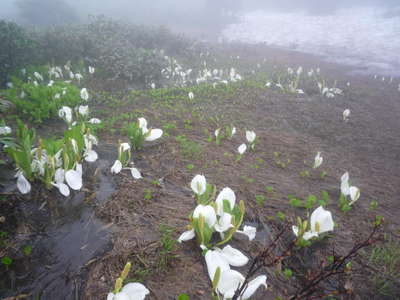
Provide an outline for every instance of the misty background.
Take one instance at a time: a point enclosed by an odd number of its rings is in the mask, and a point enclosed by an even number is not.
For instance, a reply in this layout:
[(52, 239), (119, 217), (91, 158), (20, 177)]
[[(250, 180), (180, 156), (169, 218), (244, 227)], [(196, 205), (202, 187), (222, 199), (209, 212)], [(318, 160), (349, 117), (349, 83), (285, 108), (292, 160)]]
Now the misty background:
[[(399, 8), (399, 0), (340, 0), (332, 1), (310, 0), (282, 0), (278, 2), (273, 0), (192, 0), (155, 0), (149, 1), (137, 0), (19, 0), (1, 0), (0, 11), (0, 18), (27, 24), (46, 25), (67, 22), (65, 18), (56, 18), (48, 13), (57, 11), (57, 17), (60, 10), (69, 16), (75, 16), (69, 21), (76, 22), (77, 18), (81, 21), (85, 21), (89, 15), (103, 15), (126, 20), (131, 22), (172, 26), (183, 25), (193, 26), (214, 23), (220, 19), (229, 20), (223, 16), (235, 14), (236, 16), (257, 10), (263, 10), (269, 12), (304, 12), (310, 14), (325, 15), (335, 13), (338, 9), (372, 6), (387, 9), (389, 13), (392, 8)], [(30, 6), (35, 13), (28, 16), (23, 9)]]
[(90, 16), (102, 15), (134, 23), (150, 25), (164, 25), (176, 32), (181, 32), (214, 41), (237, 41), (256, 44), (261, 43), (324, 56), (331, 60), (365, 67), (367, 72), (377, 71), (394, 75), (398, 74), (400, 67), (400, 0), (339, 0), (333, 1), (311, 0), (276, 0), (154, 0), (150, 1), (134, 0), (1, 0), (0, 18), (10, 20), (25, 25), (45, 26), (58, 24), (87, 22)]

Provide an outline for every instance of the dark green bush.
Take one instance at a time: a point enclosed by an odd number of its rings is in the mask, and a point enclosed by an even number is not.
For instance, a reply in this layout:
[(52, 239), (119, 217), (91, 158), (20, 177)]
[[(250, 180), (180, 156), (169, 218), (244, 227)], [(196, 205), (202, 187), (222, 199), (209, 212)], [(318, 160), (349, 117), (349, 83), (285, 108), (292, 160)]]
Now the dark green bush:
[(15, 24), (1, 21), (0, 26), (0, 76), (4, 81), (9, 80), (10, 74), (18, 72), (20, 68), (29, 65), (36, 65), (50, 63), (54, 65), (61, 65), (70, 60), (74, 64), (81, 60), (87, 65), (93, 65), (99, 70), (97, 74), (109, 79), (123, 79), (135, 84), (147, 85), (151, 82), (157, 83), (161, 78), (161, 70), (167, 66), (168, 62), (164, 57), (165, 55), (181, 57), (191, 55), (192, 42), (184, 37), (174, 34), (162, 27), (149, 27), (125, 23), (102, 17), (94, 17), (89, 24), (61, 25), (32, 30), (23, 28)]
[(14, 23), (0, 20), (0, 87), (4, 85), (10, 78), (10, 74), (17, 69), (24, 67), (25, 65), (35, 63), (37, 59), (36, 51), (38, 46), (37, 44), (22, 27)]

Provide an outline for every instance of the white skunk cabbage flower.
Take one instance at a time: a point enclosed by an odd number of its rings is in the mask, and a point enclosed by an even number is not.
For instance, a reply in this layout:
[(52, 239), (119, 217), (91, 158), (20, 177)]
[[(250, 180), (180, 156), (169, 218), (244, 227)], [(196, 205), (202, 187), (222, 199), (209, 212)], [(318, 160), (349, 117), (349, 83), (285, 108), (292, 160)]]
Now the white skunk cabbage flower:
[(97, 160), (98, 158), (98, 154), (92, 149), (93, 147), (93, 145), (97, 145), (98, 142), (96, 137), (95, 136), (90, 134), (88, 134), (84, 135), (85, 150), (84, 155), (86, 161), (89, 162), (93, 162)]
[(85, 116), (89, 114), (89, 109), (88, 105), (80, 105), (78, 108), (78, 113), (83, 116)]
[(256, 137), (256, 135), (254, 131), (246, 131), (246, 138), (249, 143), (253, 143), (255, 141)]
[[(221, 276), (217, 288), (218, 292), (224, 296), (224, 299), (229, 299), (233, 297), (237, 288), (241, 286), (244, 282), (245, 278), (242, 274), (237, 271), (229, 269), (221, 272)], [(249, 299), (256, 291), (261, 285), (267, 288), (266, 279), (268, 278), (264, 275), (260, 275), (254, 279), (249, 282), (241, 297), (238, 299), (242, 300)]]
[(85, 151), (84, 155), (85, 159), (85, 161), (90, 162), (94, 162), (98, 159), (98, 155), (97, 152), (91, 149), (86, 151)]
[[(332, 218), (332, 214), (321, 206), (316, 209), (312, 212), (310, 219), (310, 230), (304, 233), (303, 239), (308, 240), (314, 237), (318, 237), (321, 234), (329, 231), (333, 231), (334, 227), (334, 223)], [(296, 226), (292, 226), (293, 232), (297, 237), (300, 229)]]
[(52, 185), (56, 187), (63, 196), (68, 197), (70, 195), (70, 191), (69, 187), (65, 184), (61, 182), (59, 183), (52, 183)]
[(93, 124), (101, 124), (101, 120), (97, 118), (91, 118), (88, 122), (88, 123)]
[(343, 112), (343, 119), (344, 121), (348, 121), (349, 119), (350, 113), (351, 113), (350, 109), (345, 109)]
[(186, 231), (182, 233), (178, 239), (179, 244), (180, 243), (193, 239), (195, 236), (195, 230), (193, 229)]
[(300, 66), (297, 70), (297, 72), (296, 72), (299, 77), (302, 73), (303, 71), (303, 70), (302, 66)]
[(221, 271), (221, 273), (227, 270), (231, 270), (229, 264), (223, 256), (220, 251), (214, 250), (208, 250), (205, 255), (205, 259), (207, 267), (209, 277), (211, 281), (214, 279), (215, 273), (216, 272), (219, 267)]
[(121, 143), (120, 146), (122, 152), (129, 151), (131, 148), (132, 147), (128, 144), (130, 143)]
[(157, 88), (156, 87), (155, 83), (151, 83), (151, 88), (153, 89)]
[(194, 93), (193, 92), (189, 92), (188, 95), (189, 99), (192, 100), (194, 99)]
[(149, 134), (145, 137), (145, 141), (153, 141), (159, 138), (163, 135), (163, 131), (160, 129), (150, 129)]
[(229, 245), (226, 245), (222, 250), (217, 248), (216, 249), (228, 263), (230, 266), (239, 267), (245, 266), (248, 263), (249, 259), (240, 251), (234, 248)]
[(34, 72), (34, 75), (38, 80), (43, 81), (43, 78), (41, 74), (37, 72)]
[(207, 185), (206, 182), (206, 178), (202, 175), (197, 175), (192, 179), (191, 183), (191, 187), (194, 193), (198, 195), (202, 195), (206, 190)]
[(193, 217), (194, 219), (198, 219), (200, 216), (200, 215), (204, 217), (205, 221), (206, 224), (211, 228), (213, 228), (217, 221), (217, 217), (215, 211), (213, 207), (209, 205), (203, 205), (199, 204), (195, 209), (193, 213)]
[(147, 120), (144, 118), (138, 118), (139, 127), (141, 130), (143, 135), (148, 135), (145, 137), (145, 141), (153, 141), (159, 138), (163, 135), (163, 131), (160, 129), (150, 129), (150, 131), (147, 127)]
[(64, 183), (65, 177), (65, 172), (62, 168), (58, 168), (55, 173), (54, 178), (55, 182), (52, 183), (52, 185), (56, 187), (60, 192), (63, 196), (68, 197), (70, 194), (70, 190), (68, 186)]
[(142, 131), (142, 134), (146, 134), (148, 131), (147, 124), (147, 120), (145, 118), (141, 117), (142, 118), (138, 118), (139, 127)]
[(107, 300), (144, 300), (145, 298), (150, 292), (143, 284), (134, 282), (136, 283), (129, 283), (124, 286), (121, 290), (121, 291), (115, 294), (110, 292), (107, 297)]
[(88, 70), (90, 74), (94, 74), (95, 70), (95, 68), (91, 66), (90, 67), (89, 65)]
[(134, 179), (139, 179), (143, 178), (140, 172), (137, 168), (130, 168), (131, 174)]
[(0, 135), (6, 135), (11, 134), (12, 131), (10, 127), (6, 126), (1, 126), (0, 129)]
[(21, 194), (25, 194), (29, 193), (31, 189), (31, 185), (27, 179), (25, 177), (22, 172), (19, 172), (17, 178), (17, 187)]
[(65, 178), (65, 173), (64, 169), (60, 168), (58, 168), (55, 172), (54, 178), (56, 183), (64, 182)]
[(63, 106), (59, 111), (58, 113), (60, 118), (64, 119), (69, 125), (72, 121), (72, 110), (71, 108), (67, 106)]
[(343, 174), (341, 178), (341, 193), (346, 196), (350, 195), (349, 175), (349, 173), (347, 172)]
[(232, 215), (228, 213), (223, 213), (221, 217), (218, 220), (214, 227), (214, 229), (218, 232), (222, 233), (228, 230), (233, 227), (234, 227), (232, 223)]
[(316, 156), (315, 156), (313, 168), (315, 169), (319, 167), (322, 163), (323, 161), (323, 157), (321, 156), (321, 152), (318, 152)]
[(247, 149), (247, 145), (243, 143), (244, 144), (242, 144), (238, 147), (238, 151), (240, 155), (243, 155), (244, 153)]
[(246, 225), (243, 227), (243, 231), (238, 230), (235, 232), (246, 235), (249, 239), (249, 241), (250, 241), (254, 240), (257, 231), (256, 227)]
[(311, 227), (311, 232), (315, 232), (319, 234), (330, 231), (333, 231), (334, 227), (334, 223), (333, 221), (331, 212), (330, 212), (326, 210), (321, 206), (314, 210), (314, 211), (311, 215), (310, 219)]
[(111, 168), (111, 173), (113, 174), (117, 174), (121, 172), (122, 168), (122, 163), (118, 160), (116, 160)]
[(87, 101), (88, 101), (89, 97), (89, 94), (86, 88), (82, 88), (80, 92), (81, 99)]
[(232, 129), (230, 135), (232, 137), (236, 134), (237, 130), (236, 131), (236, 127), (232, 127)]
[(349, 204), (350, 205), (354, 204), (359, 198), (360, 196), (360, 191), (358, 187), (352, 186), (351, 186), (349, 190), (350, 194), (350, 198), (351, 200)]
[(70, 170), (66, 171), (65, 175), (65, 179), (69, 187), (73, 189), (74, 190), (80, 190), (82, 187), (82, 174), (80, 168), (77, 168), (77, 170)]
[(215, 130), (214, 134), (217, 139), (220, 133), (220, 128), (219, 128)]
[(235, 205), (236, 197), (234, 192), (231, 188), (227, 187), (226, 187), (222, 189), (222, 190), (218, 195), (215, 202), (216, 202), (217, 206), (217, 213), (220, 217), (221, 216), (224, 214), (223, 207), (224, 200), (227, 200), (229, 203), (230, 208), (232, 211)]
[(84, 78), (83, 77), (80, 73), (76, 73), (75, 76), (75, 77), (78, 81), (80, 84), (80, 80)]

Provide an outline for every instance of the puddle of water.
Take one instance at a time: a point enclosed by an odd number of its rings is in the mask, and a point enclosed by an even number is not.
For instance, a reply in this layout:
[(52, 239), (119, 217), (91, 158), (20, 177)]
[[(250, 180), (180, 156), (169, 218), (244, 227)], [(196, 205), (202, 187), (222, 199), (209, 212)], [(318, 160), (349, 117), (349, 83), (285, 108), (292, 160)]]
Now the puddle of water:
[[(14, 271), (9, 273), (11, 289), (7, 292), (0, 290), (0, 297), (23, 294), (31, 294), (33, 299), (51, 300), (78, 299), (84, 280), (85, 274), (84, 269), (85, 265), (97, 256), (105, 252), (110, 246), (111, 228), (96, 217), (92, 207), (85, 202), (85, 192), (80, 192), (58, 204), (56, 208), (59, 216), (53, 221), (40, 219), (44, 224), (51, 223), (41, 232), (36, 233), (28, 240), (24, 242), (32, 247), (33, 251), (29, 258), (24, 261), (22, 266), (18, 265)], [(97, 170), (96, 174), (95, 197), (92, 201), (96, 203), (101, 203), (107, 200), (115, 190), (110, 176), (106, 176), (110, 162), (105, 160), (99, 160), (96, 164)], [(38, 206), (26, 205), (27, 215), (33, 214), (30, 210), (38, 210)]]

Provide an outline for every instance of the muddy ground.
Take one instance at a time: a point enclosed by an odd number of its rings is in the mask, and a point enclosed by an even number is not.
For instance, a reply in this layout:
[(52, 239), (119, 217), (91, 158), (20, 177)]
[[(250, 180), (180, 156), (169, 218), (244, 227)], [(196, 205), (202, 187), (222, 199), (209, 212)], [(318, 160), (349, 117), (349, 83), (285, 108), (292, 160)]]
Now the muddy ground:
[[(398, 238), (400, 227), (400, 149), (400, 93), (397, 89), (399, 80), (393, 82), (374, 80), (372, 76), (350, 75), (351, 68), (324, 62), (318, 57), (261, 46), (234, 45), (223, 49), (213, 49), (226, 57), (240, 57), (240, 65), (251, 70), (266, 57), (267, 63), (256, 72), (267, 73), (279, 68), (302, 66), (306, 69), (320, 67), (326, 77), (344, 89), (344, 95), (329, 99), (320, 96), (313, 86), (305, 86), (305, 95), (294, 95), (267, 88), (256, 79), (238, 84), (228, 92), (225, 88), (194, 89), (195, 99), (188, 102), (186, 90), (167, 92), (155, 98), (124, 90), (115, 91), (112, 87), (94, 80), (89, 88), (95, 91), (95, 102), (91, 107), (92, 115), (105, 120), (128, 113), (132, 114), (113, 123), (115, 132), (106, 127), (99, 132), (99, 153), (102, 161), (92, 168), (85, 191), (73, 198), (78, 205), (89, 206), (97, 223), (92, 231), (83, 231), (90, 236), (83, 241), (71, 240), (79, 245), (80, 266), (74, 269), (65, 287), (68, 291), (57, 299), (105, 299), (126, 262), (133, 262), (131, 281), (142, 281), (151, 291), (150, 299), (175, 299), (181, 293), (187, 293), (193, 299), (210, 299), (210, 284), (201, 251), (194, 241), (174, 245), (172, 252), (166, 253), (159, 238), (165, 236), (176, 240), (188, 223), (187, 217), (197, 204), (188, 185), (195, 174), (204, 174), (209, 182), (217, 186), (218, 191), (227, 186), (235, 190), (238, 200), (244, 200), (246, 207), (245, 224), (258, 226), (257, 238), (251, 243), (239, 236), (231, 243), (252, 258), (274, 238), (282, 224), (276, 218), (277, 212), (283, 212), (291, 223), (296, 216), (306, 217), (306, 210), (289, 206), (288, 194), (303, 198), (311, 194), (320, 196), (322, 191), (328, 191), (330, 198), (327, 208), (332, 212), (336, 226), (331, 238), (317, 243), (313, 248), (314, 252), (300, 250), (296, 259), (283, 263), (298, 271), (317, 266), (317, 260), (334, 248), (340, 254), (346, 253), (356, 241), (367, 236), (371, 229), (371, 221), (377, 213), (385, 217), (385, 231)], [(137, 116), (144, 116), (153, 128), (162, 128), (166, 134), (158, 141), (146, 144), (142, 150), (133, 153), (133, 160), (145, 179), (135, 180), (126, 172), (113, 177), (108, 171), (117, 155), (117, 141), (128, 141), (123, 131), (119, 131), (126, 121), (134, 121)], [(14, 225), (13, 231), (22, 235), (18, 217), (36, 215), (44, 202), (62, 204), (62, 198), (41, 190), (32, 196), (30, 207), (24, 213), (20, 205), (7, 208), (2, 204), (2, 211), (7, 209)], [(353, 286), (353, 294), (345, 297), (357, 299), (398, 299), (395, 292), (386, 297), (377, 294), (369, 271), (361, 270), (346, 280)], [(276, 269), (264, 269), (268, 276), (269, 290), (259, 290), (252, 299), (274, 299), (294, 290), (302, 282), (296, 279), (290, 284), (275, 273)], [(350, 212), (344, 213), (338, 207), (341, 175), (348, 170), (352, 183), (361, 189), (361, 197)], [(244, 142), (246, 129), (255, 131), (258, 137), (255, 151), (245, 153), (240, 161), (236, 161), (237, 147)], [(231, 139), (223, 139), (219, 146), (207, 140), (215, 128), (235, 125), (239, 132)], [(56, 209), (46, 205), (33, 228), (37, 231), (37, 222), (44, 222), (44, 232), (60, 227), (53, 220)], [(310, 168), (317, 151), (321, 151), (324, 161), (318, 172)], [(78, 225), (85, 213), (67, 210), (61, 214), (66, 222), (68, 215), (78, 215)], [(93, 195), (105, 183), (110, 187), (104, 197)], [(350, 121), (344, 123), (342, 113), (348, 107), (351, 111)], [(23, 234), (34, 235), (33, 229), (25, 224)], [(30, 199), (18, 196), (12, 196), (18, 204)], [(371, 212), (370, 207), (371, 201), (378, 201), (378, 208)], [(44, 126), (43, 131), (64, 126), (56, 121), (57, 126)], [(32, 294), (29, 290), (15, 288), (19, 294)], [(264, 203), (256, 203), (257, 194), (265, 197)], [(18, 278), (23, 271), (20, 265), (13, 275)], [(300, 176), (303, 170), (310, 170), (310, 176)], [(51, 292), (47, 292), (41, 299), (50, 299)], [(43, 264), (42, 259), (25, 264)], [(90, 254), (86, 256), (85, 248), (91, 245)], [(302, 255), (304, 259), (302, 269), (298, 263)], [(325, 171), (327, 175), (321, 179), (320, 171)], [(334, 285), (344, 285), (339, 279)], [(288, 233), (285, 240), (294, 238)], [(98, 245), (99, 239), (106, 240)]]

